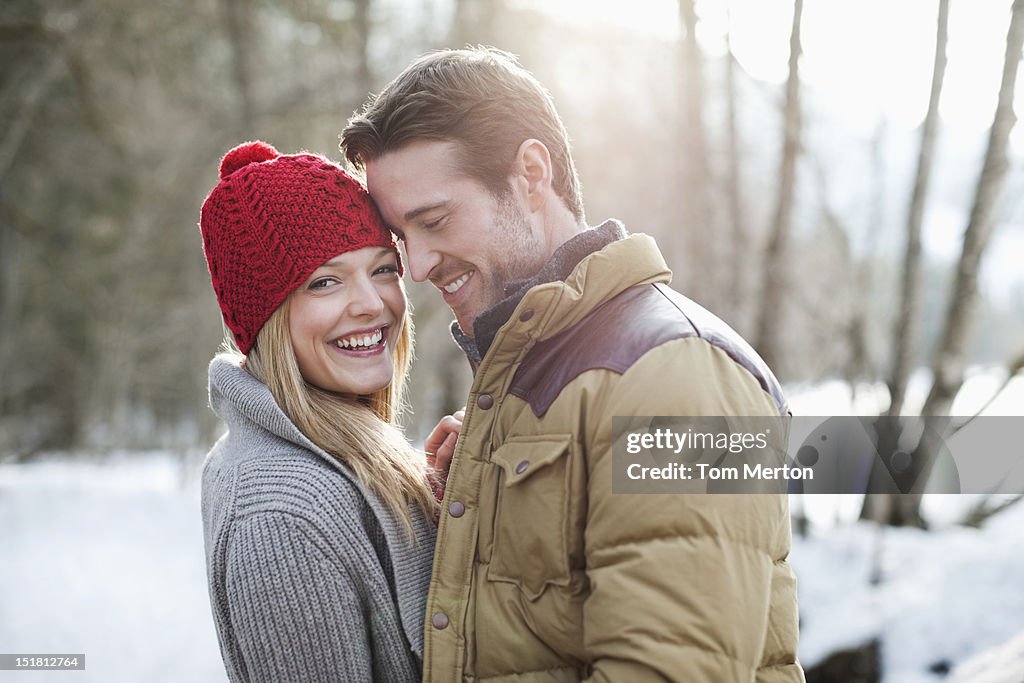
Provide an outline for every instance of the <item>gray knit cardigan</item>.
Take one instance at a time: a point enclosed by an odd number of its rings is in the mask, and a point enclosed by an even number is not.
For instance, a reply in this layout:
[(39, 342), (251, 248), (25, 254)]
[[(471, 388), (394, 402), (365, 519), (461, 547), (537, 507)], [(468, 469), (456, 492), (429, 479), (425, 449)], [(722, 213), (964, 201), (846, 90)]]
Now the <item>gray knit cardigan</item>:
[(230, 430), (214, 445), (205, 462), (202, 481), (202, 510), (210, 599), (222, 654), (230, 681), (301, 682), (421, 681), (424, 613), (435, 540), (434, 524), (415, 510), (413, 538), (409, 538), (394, 515), (339, 462), (308, 440), (278, 407), (267, 387), (225, 357), (216, 357), (209, 367), (211, 405)]

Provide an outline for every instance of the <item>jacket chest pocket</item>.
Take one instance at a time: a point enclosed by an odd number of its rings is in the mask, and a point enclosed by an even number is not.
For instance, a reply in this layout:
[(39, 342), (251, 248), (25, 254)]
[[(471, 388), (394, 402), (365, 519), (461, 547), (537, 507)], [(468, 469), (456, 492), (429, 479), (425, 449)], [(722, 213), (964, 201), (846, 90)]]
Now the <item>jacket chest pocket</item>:
[(570, 578), (568, 535), (570, 520), (569, 463), (572, 446), (572, 436), (514, 439), (499, 447), (491, 456), (491, 462), (500, 468), (498, 498), (495, 519), (494, 544), (487, 576), (489, 580), (508, 582), (518, 585), (531, 600), (537, 598), (548, 584), (567, 586)]

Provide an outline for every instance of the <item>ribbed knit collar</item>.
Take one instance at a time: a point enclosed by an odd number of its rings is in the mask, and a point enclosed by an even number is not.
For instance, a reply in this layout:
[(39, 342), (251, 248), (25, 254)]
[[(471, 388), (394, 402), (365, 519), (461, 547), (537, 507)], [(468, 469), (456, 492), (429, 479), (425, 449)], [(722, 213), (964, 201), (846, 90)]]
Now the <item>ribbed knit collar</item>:
[(479, 315), (473, 322), (474, 337), (463, 332), (456, 321), (451, 326), (452, 336), (466, 354), (474, 370), (486, 354), (499, 330), (508, 320), (521, 300), (532, 287), (547, 283), (565, 280), (585, 257), (602, 249), (610, 243), (623, 239), (628, 235), (623, 224), (618, 220), (610, 219), (598, 226), (579, 233), (560, 246), (537, 274), (530, 278), (511, 281), (505, 288), (505, 298)]

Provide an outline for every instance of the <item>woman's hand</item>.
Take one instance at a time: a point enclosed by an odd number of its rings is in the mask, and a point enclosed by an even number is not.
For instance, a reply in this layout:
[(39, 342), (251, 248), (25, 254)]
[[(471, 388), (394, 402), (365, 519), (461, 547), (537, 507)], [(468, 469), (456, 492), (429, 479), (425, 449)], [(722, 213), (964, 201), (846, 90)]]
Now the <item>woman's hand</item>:
[(465, 411), (460, 409), (453, 414), (443, 417), (424, 442), (424, 448), (428, 465), (436, 472), (446, 477), (456, 447), (457, 439), (461, 429)]

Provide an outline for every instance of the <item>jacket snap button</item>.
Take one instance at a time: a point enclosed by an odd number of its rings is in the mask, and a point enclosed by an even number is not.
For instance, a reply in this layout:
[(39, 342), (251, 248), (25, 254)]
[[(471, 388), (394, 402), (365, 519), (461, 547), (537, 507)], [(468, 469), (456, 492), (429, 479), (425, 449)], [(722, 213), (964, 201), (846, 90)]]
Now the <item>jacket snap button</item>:
[(465, 506), (462, 502), (456, 501), (449, 504), (449, 512), (452, 517), (459, 518), (464, 514), (465, 510)]
[(492, 396), (488, 394), (483, 394), (478, 397), (477, 404), (481, 409), (486, 410), (490, 409), (493, 405), (494, 401)]
[(433, 615), (431, 621), (432, 626), (436, 629), (441, 630), (445, 629), (449, 624), (449, 620), (446, 614), (440, 612)]
[(516, 466), (515, 470), (516, 474), (522, 474), (528, 469), (529, 465), (529, 460), (523, 460)]
[(526, 322), (530, 320), (534, 316), (534, 312), (532, 309), (528, 309), (522, 313), (519, 317), (521, 322)]

